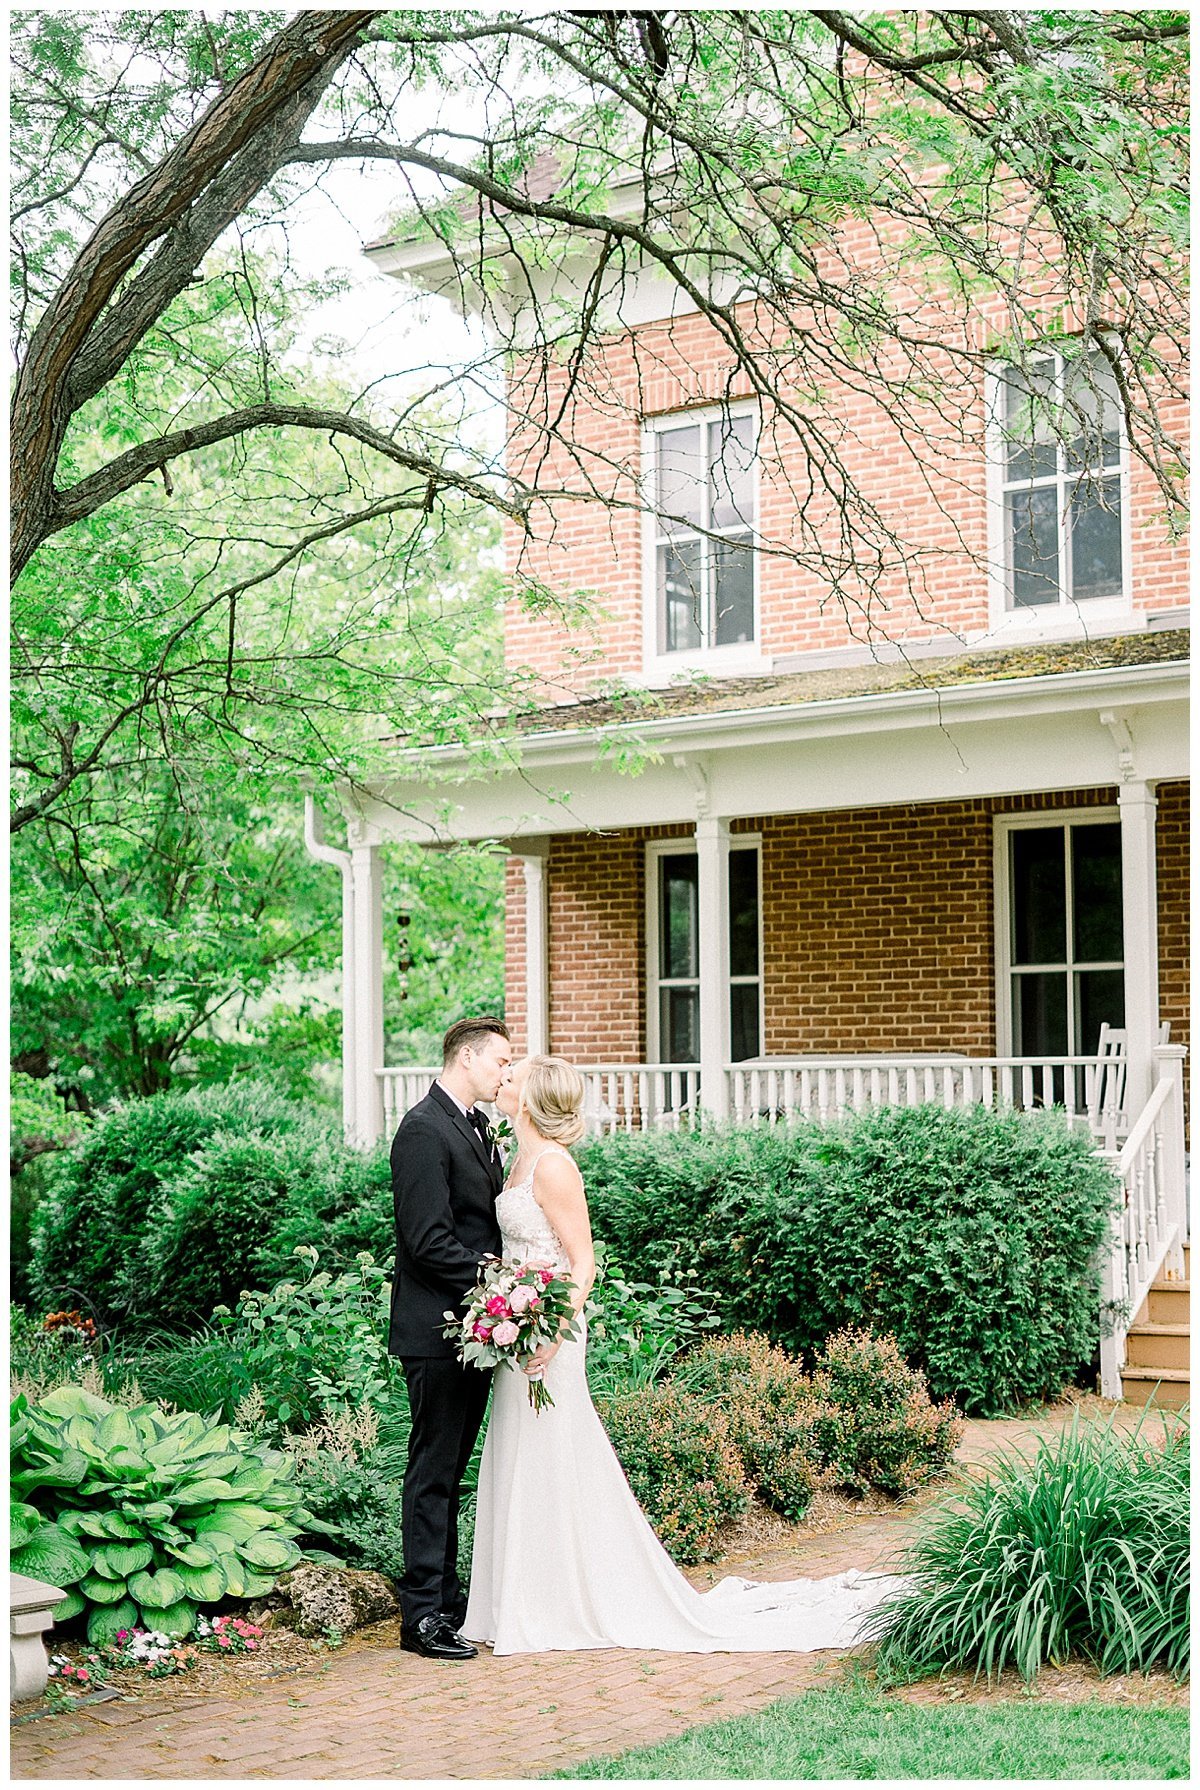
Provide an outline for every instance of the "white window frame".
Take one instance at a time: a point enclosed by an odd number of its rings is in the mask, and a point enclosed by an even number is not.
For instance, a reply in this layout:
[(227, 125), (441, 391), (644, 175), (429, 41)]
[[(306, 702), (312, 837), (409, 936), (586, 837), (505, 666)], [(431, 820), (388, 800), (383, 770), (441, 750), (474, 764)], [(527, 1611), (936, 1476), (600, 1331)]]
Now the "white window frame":
[[(661, 652), (659, 646), (657, 567), (658, 526), (654, 508), (658, 467), (657, 446), (659, 435), (671, 430), (749, 415), (761, 426), (760, 408), (756, 400), (740, 399), (656, 415), (643, 420), (641, 485), (643, 505), (642, 550), (643, 678), (652, 683), (666, 683), (677, 674), (698, 669), (717, 674), (742, 674), (769, 670), (769, 660), (763, 655), (759, 554), (752, 552), (754, 632), (752, 641), (721, 646), (707, 645), (681, 652)], [(756, 446), (752, 479), (751, 550), (757, 548), (759, 535), (761, 456)]]
[[(1011, 947), (1012, 929), (1012, 895), (1009, 839), (1014, 832), (1023, 829), (1121, 823), (1117, 806), (1058, 808), (994, 817), (995, 1002), (998, 1055), (1003, 1057), (1015, 1055), (1012, 999), (1014, 972)], [(1071, 882), (1068, 875), (1066, 886), (1069, 943), (1074, 935)], [(1044, 966), (1049, 970), (1073, 973), (1079, 966), (1070, 956), (1064, 964)], [(1128, 964), (1124, 956), (1120, 964), (1087, 964), (1088, 968), (1119, 968), (1125, 975)], [(1074, 1031), (1074, 1002), (1068, 1003), (1068, 1037)], [(1077, 1050), (1066, 1054), (1083, 1054)]]
[[(1117, 473), (1120, 484), (1122, 591), (1109, 597), (1079, 600), (1069, 596), (1057, 602), (1033, 607), (1012, 605), (1005, 536), (1004, 497), (1006, 465), (1002, 418), (1006, 364), (995, 360), (984, 371), (988, 588), (990, 634), (1031, 638), (1078, 637), (1081, 631), (1133, 621), (1130, 452), (1123, 413), (1119, 419), (1120, 445)], [(1030, 352), (1030, 358), (1054, 358), (1057, 378), (1061, 379), (1064, 357), (1051, 341)], [(1060, 566), (1065, 546), (1066, 522), (1060, 504), (1059, 527)], [(1057, 474), (1057, 487), (1061, 492), (1064, 474)]]
[[(646, 977), (645, 987), (647, 1062), (661, 1062), (660, 1009), (660, 992), (663, 982), (659, 975), (659, 917), (660, 861), (667, 856), (698, 856), (695, 835), (686, 834), (673, 838), (646, 842), (645, 875), (645, 913)], [(765, 998), (762, 834), (756, 831), (730, 835), (729, 852), (751, 848), (756, 852), (758, 920), (758, 977), (729, 975), (728, 986), (745, 985), (757, 980), (759, 987), (759, 1029), (760, 1051), (765, 1041)]]

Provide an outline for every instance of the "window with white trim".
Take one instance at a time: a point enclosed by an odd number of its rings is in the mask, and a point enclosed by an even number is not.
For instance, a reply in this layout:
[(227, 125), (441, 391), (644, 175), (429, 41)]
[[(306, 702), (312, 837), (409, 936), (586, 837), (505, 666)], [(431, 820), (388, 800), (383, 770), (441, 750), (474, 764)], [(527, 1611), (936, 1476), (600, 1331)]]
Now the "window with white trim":
[[(651, 860), (655, 873), (651, 959), (659, 1062), (698, 1063), (700, 1051), (699, 1024), (700, 980), (699, 949), (699, 873), (697, 853), (673, 850), (659, 853)], [(761, 1055), (761, 1003), (762, 997), (758, 845), (732, 845), (728, 854), (730, 1050), (733, 1062)]]
[(1126, 496), (1123, 472), (1123, 414), (1113, 370), (1104, 354), (1097, 349), (1070, 357), (1050, 349), (1032, 357), (1025, 368), (1002, 367), (996, 380), (997, 448), (1005, 604), (1014, 611), (1124, 597), (1126, 588)]
[(1098, 1049), (1101, 1024), (1124, 1025), (1124, 980), (1121, 838), (1120, 820), (1082, 816), (1052, 821), (1047, 815), (1032, 823), (1008, 824), (1004, 829), (1004, 891), (1007, 897), (1006, 999), (1013, 1055), (1033, 1057), (1091, 1055)]
[(750, 646), (758, 639), (755, 540), (758, 422), (756, 409), (742, 405), (655, 419), (648, 423), (646, 439), (653, 525), (653, 580), (656, 654), (663, 657)]

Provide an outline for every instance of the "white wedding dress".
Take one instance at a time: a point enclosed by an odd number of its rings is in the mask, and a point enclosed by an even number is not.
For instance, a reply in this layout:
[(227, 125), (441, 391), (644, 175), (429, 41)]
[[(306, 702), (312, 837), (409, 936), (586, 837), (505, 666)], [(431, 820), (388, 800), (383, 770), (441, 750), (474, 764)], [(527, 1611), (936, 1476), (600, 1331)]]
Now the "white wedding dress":
[[(854, 1645), (862, 1619), (900, 1581), (851, 1571), (832, 1578), (759, 1584), (728, 1577), (706, 1594), (695, 1592), (664, 1551), (628, 1485), (589, 1394), (584, 1367), (586, 1335), (581, 1319), (579, 1338), (563, 1344), (546, 1368), (545, 1383), (555, 1402), (538, 1414), (529, 1403), (527, 1376), (508, 1365), (496, 1370), (490, 1422), (481, 1459), (469, 1599), (462, 1634), (491, 1645), (497, 1655), (622, 1647), (683, 1652), (810, 1651)], [(496, 1202), (505, 1259), (537, 1260), (566, 1273), (570, 1261), (532, 1192), (535, 1164), (524, 1181), (506, 1187)]]

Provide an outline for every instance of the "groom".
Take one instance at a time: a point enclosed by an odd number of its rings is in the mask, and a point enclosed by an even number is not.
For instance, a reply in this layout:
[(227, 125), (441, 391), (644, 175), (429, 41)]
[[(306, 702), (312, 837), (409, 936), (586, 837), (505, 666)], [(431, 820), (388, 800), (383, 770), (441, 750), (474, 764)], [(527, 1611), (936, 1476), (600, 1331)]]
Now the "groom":
[(466, 1597), (457, 1572), (458, 1512), (461, 1483), (482, 1423), (490, 1386), (489, 1373), (459, 1364), (453, 1343), (441, 1333), (446, 1309), (457, 1309), (475, 1284), (482, 1259), (500, 1253), (501, 1239), (494, 1207), (503, 1179), (502, 1165), (477, 1102), (492, 1102), (509, 1075), (512, 1058), (508, 1029), (498, 1018), (459, 1019), (444, 1035), (442, 1072), (426, 1096), (404, 1116), (391, 1147), (391, 1164), (396, 1230), (396, 1254), (388, 1350), (400, 1358), (408, 1389), (412, 1423), (402, 1498), (403, 1575), (399, 1582), (403, 1648), (439, 1660), (465, 1660), (478, 1653), (458, 1632), (466, 1612)]

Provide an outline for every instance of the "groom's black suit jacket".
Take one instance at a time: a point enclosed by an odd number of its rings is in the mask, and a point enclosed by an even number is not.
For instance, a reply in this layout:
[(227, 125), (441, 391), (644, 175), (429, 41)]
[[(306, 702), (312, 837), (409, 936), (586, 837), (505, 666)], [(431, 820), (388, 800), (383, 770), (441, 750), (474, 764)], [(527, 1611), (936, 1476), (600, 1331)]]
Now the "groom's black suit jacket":
[(392, 1293), (388, 1350), (400, 1357), (454, 1357), (455, 1344), (441, 1334), (446, 1309), (461, 1314), (461, 1302), (476, 1283), (481, 1257), (500, 1253), (501, 1239), (494, 1208), (504, 1175), (498, 1152), (487, 1148), (474, 1127), (437, 1083), (404, 1117), (392, 1143), (391, 1164), (396, 1231), (396, 1261)]

